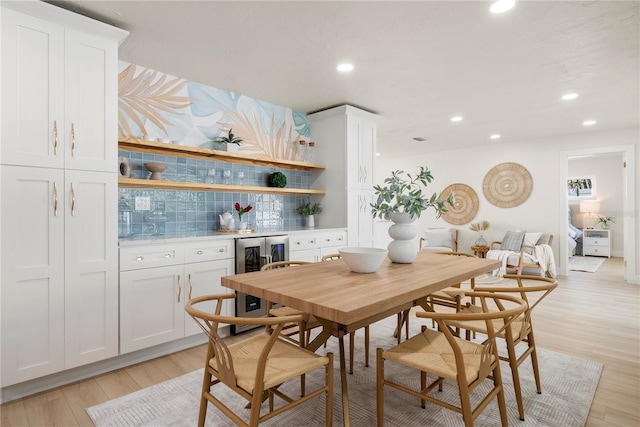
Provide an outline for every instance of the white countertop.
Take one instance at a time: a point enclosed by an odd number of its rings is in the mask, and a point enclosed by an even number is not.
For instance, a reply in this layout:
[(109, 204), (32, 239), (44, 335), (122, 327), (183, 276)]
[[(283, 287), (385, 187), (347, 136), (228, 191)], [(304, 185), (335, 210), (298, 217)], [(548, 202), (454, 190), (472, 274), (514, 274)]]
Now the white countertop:
[(119, 238), (119, 247), (159, 243), (183, 242), (200, 240), (217, 239), (232, 239), (280, 235), (285, 234), (289, 235), (303, 233), (321, 233), (337, 231), (336, 232), (346, 231), (346, 228), (317, 228), (313, 229), (305, 228), (298, 228), (263, 231), (258, 231), (250, 233), (238, 233), (211, 231), (160, 234), (156, 236), (143, 235), (121, 238)]

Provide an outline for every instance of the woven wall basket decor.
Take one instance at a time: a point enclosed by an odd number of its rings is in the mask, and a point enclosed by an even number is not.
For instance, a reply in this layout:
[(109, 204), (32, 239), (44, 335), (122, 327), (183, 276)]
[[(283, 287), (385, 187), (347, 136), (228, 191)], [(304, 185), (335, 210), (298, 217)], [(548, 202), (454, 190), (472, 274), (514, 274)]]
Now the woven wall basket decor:
[(452, 191), (454, 194), (454, 208), (448, 207), (446, 208), (450, 211), (445, 214), (441, 217), (447, 222), (454, 225), (461, 225), (469, 222), (477, 215), (479, 204), (479, 200), (475, 191), (470, 187), (464, 184), (457, 183), (455, 184), (451, 184), (442, 191), (441, 196), (445, 200)]
[(516, 163), (502, 163), (492, 168), (486, 175), (483, 181), (483, 192), (488, 201), (494, 205), (499, 207), (508, 208), (517, 206), (523, 203), (529, 196), (532, 190), (533, 182), (531, 175), (528, 170), (521, 165)]

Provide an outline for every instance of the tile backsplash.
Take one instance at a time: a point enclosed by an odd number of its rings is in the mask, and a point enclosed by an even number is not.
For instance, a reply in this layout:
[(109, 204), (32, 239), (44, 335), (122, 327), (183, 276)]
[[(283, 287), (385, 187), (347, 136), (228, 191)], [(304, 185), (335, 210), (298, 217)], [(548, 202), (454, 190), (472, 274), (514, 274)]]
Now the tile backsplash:
[[(190, 191), (158, 190), (119, 188), (119, 198), (131, 208), (131, 232), (134, 237), (151, 237), (156, 234), (166, 235), (204, 232), (217, 230), (220, 226), (219, 215), (229, 210), (237, 220), (234, 204), (239, 202), (243, 207), (250, 204), (254, 207), (251, 211), (243, 215), (243, 219), (249, 223), (249, 227), (259, 231), (289, 229), (303, 226), (303, 217), (297, 213), (297, 207), (309, 200), (309, 196)], [(227, 184), (253, 186), (267, 186), (267, 176), (273, 172), (280, 171), (286, 175), (288, 188), (310, 188), (310, 172), (291, 170), (178, 157), (125, 151), (119, 151), (119, 156), (130, 163), (131, 178), (146, 179), (152, 174), (143, 166), (147, 162), (167, 163), (168, 167), (162, 174), (162, 178), (167, 181)], [(136, 211), (135, 209), (135, 197), (150, 197), (150, 211)], [(155, 226), (150, 213), (155, 209), (162, 210), (167, 221), (156, 221)]]

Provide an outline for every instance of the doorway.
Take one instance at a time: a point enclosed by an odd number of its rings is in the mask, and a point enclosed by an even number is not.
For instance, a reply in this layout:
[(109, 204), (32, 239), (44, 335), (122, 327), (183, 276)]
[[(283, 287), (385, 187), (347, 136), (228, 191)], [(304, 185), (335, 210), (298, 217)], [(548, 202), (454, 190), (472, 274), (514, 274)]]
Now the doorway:
[[(620, 155), (622, 159), (622, 207), (619, 211), (620, 215), (618, 224), (622, 225), (623, 255), (624, 277), (626, 282), (638, 284), (638, 276), (636, 272), (636, 230), (635, 215), (631, 214), (635, 211), (636, 201), (636, 178), (635, 145), (616, 146), (586, 149), (561, 152), (560, 170), (561, 186), (561, 193), (560, 204), (561, 208), (560, 219), (560, 224), (567, 224), (567, 210), (569, 206), (569, 197), (567, 189), (567, 182), (571, 177), (569, 173), (569, 165), (570, 159), (589, 156), (603, 156)], [(568, 276), (568, 259), (571, 254), (568, 248), (568, 233), (560, 233), (560, 240), (559, 255), (562, 261), (559, 268), (559, 274)]]

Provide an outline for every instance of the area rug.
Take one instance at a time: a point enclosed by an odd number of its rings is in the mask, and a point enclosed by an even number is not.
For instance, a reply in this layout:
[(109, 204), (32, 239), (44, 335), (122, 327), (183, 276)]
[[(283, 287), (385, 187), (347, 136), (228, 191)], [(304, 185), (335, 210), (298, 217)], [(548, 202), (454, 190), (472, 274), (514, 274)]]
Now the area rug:
[(569, 258), (569, 270), (577, 271), (581, 271), (595, 273), (598, 269), (604, 262), (606, 258), (595, 257), (573, 256)]
[[(506, 362), (501, 365), (510, 425), (564, 427), (585, 425), (602, 369), (602, 364), (538, 348), (538, 357), (541, 371), (542, 395), (537, 395), (529, 357), (519, 368), (526, 418), (525, 423), (519, 420), (510, 370)], [(97, 426), (197, 426), (202, 369), (188, 374), (89, 408), (87, 412)], [(351, 417), (351, 425), (367, 427), (376, 423), (375, 347), (389, 348), (396, 344), (393, 335), (396, 320), (394, 316), (370, 326), (371, 351), (369, 368), (364, 366), (364, 344), (361, 330), (356, 337), (356, 354), (353, 375), (347, 375)], [(463, 426), (462, 417), (456, 413), (427, 402), (426, 409), (420, 408), (418, 399), (389, 388), (385, 388), (385, 425), (402, 427), (432, 425), (437, 426)], [(270, 426), (324, 426), (324, 396), (320, 396), (261, 425)], [(419, 387), (419, 374), (387, 361), (385, 365), (386, 375), (402, 383)], [(240, 415), (248, 417), (246, 402), (219, 383), (214, 388), (216, 395)], [(475, 426), (500, 426), (497, 403), (495, 399), (476, 420)], [(336, 365), (334, 384), (334, 426), (343, 425), (339, 369)], [(206, 421), (207, 426), (235, 426), (210, 403)], [(437, 396), (454, 402), (458, 401), (456, 384), (445, 383), (444, 391)], [(322, 381), (322, 371), (307, 375), (307, 390), (311, 390)], [(280, 388), (294, 395), (299, 392), (299, 380), (293, 380)], [(336, 339), (330, 339), (326, 351), (334, 352), (338, 366), (338, 344)], [(418, 333), (421, 321), (412, 317), (410, 334)], [(472, 404), (478, 401), (476, 388), (472, 396)]]

